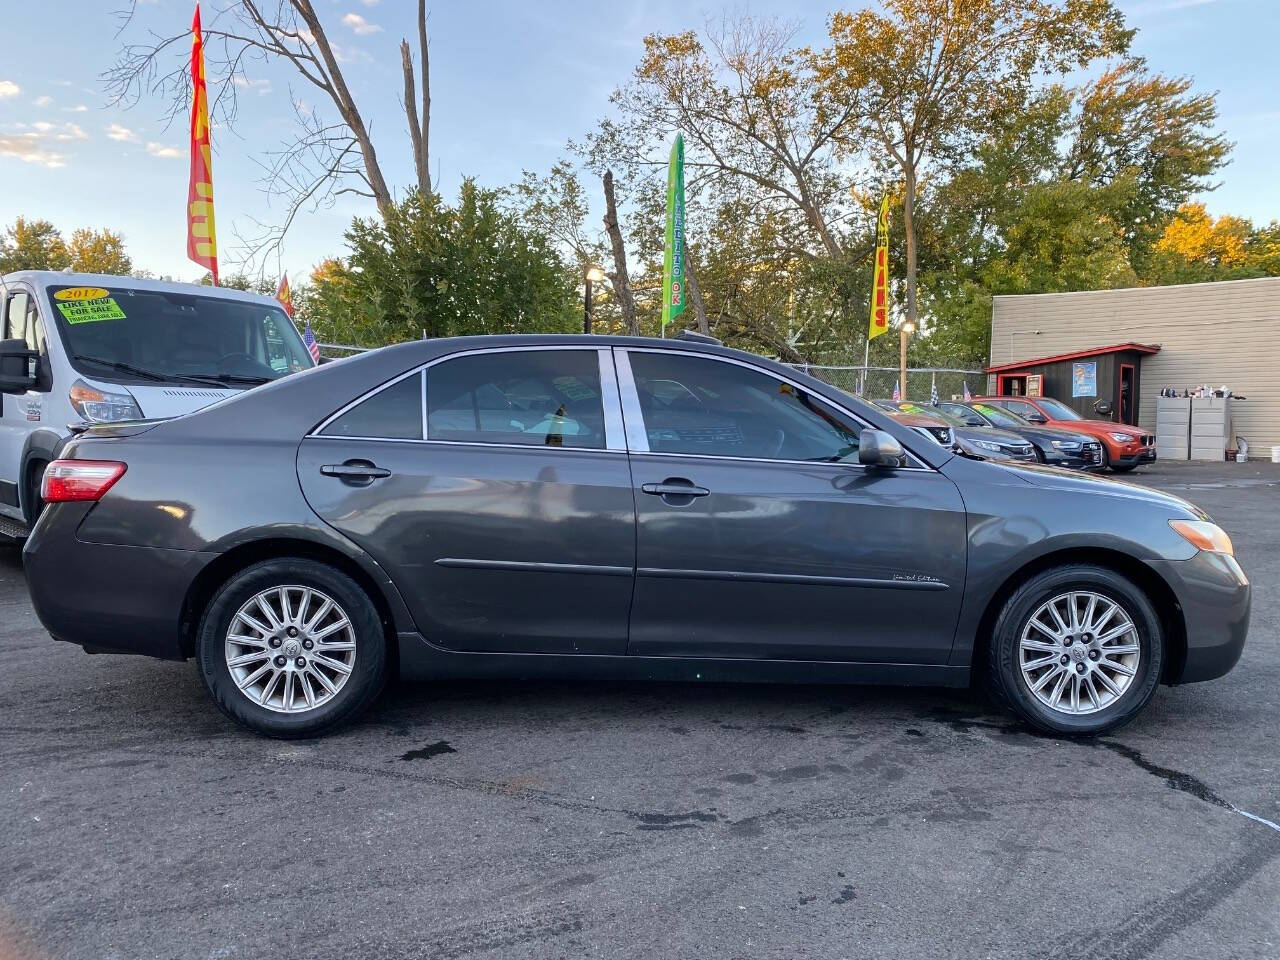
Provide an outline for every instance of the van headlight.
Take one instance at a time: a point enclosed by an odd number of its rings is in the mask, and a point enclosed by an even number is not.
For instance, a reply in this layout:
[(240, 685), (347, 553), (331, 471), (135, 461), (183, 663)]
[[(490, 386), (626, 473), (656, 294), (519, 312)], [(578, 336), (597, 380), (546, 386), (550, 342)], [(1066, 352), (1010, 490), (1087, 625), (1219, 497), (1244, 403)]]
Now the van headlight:
[(85, 420), (92, 423), (108, 423), (142, 419), (142, 413), (134, 397), (127, 392), (121, 393), (107, 392), (91, 387), (82, 380), (77, 380), (72, 386), (69, 392), (69, 399), (76, 412)]

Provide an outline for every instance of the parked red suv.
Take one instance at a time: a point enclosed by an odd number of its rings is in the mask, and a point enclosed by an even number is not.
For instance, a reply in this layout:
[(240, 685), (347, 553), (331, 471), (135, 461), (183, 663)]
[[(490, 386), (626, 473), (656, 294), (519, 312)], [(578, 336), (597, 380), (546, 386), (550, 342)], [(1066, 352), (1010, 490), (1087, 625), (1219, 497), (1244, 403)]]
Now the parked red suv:
[(987, 396), (974, 399), (1001, 407), (1032, 422), (1070, 429), (1078, 433), (1085, 433), (1099, 438), (1103, 445), (1104, 465), (1116, 472), (1127, 472), (1140, 464), (1156, 461), (1155, 437), (1133, 425), (1103, 420), (1086, 419), (1061, 401), (1046, 397)]

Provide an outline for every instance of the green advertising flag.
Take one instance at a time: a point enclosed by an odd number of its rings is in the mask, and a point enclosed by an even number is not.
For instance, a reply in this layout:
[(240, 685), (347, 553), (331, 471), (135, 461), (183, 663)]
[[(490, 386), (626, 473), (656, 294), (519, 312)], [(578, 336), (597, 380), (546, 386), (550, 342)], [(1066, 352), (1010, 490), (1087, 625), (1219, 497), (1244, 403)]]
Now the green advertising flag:
[(670, 155), (667, 198), (664, 264), (662, 329), (665, 335), (665, 328), (684, 311), (686, 303), (685, 284), (685, 227), (683, 153), (683, 138), (678, 133)]

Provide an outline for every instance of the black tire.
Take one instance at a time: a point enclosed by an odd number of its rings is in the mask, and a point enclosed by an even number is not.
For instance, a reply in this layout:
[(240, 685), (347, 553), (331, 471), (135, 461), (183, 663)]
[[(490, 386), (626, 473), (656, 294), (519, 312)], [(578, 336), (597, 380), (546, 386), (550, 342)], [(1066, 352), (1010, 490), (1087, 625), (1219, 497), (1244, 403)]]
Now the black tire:
[[(1056, 734), (1077, 735), (1097, 735), (1116, 730), (1137, 716), (1150, 702), (1160, 681), (1165, 653), (1161, 622), (1148, 596), (1136, 584), (1112, 569), (1086, 564), (1073, 564), (1052, 568), (1032, 576), (1008, 598), (996, 622), (988, 651), (987, 670), (990, 690), (999, 703), (1038, 730)], [(1038, 700), (1024, 679), (1019, 660), (1020, 635), (1035, 612), (1049, 600), (1071, 590), (1090, 591), (1117, 603), (1131, 620), (1138, 636), (1139, 660), (1135, 675), (1119, 697), (1095, 713), (1072, 715), (1054, 709)]]
[(1135, 469), (1136, 464), (1120, 465), (1116, 465), (1112, 464), (1111, 470), (1116, 473), (1127, 473)]
[[(287, 739), (311, 737), (334, 728), (354, 718), (376, 698), (385, 683), (387, 666), (386, 638), (377, 610), (366, 592), (344, 573), (321, 562), (299, 558), (280, 558), (253, 564), (231, 578), (216, 592), (201, 618), (196, 637), (196, 658), (202, 682), (219, 709), (230, 718), (256, 732), (270, 737)], [(225, 651), (226, 638), (233, 618), (242, 605), (264, 590), (285, 585), (309, 587), (324, 592), (340, 606), (350, 622), (356, 646), (352, 669), (344, 684), (325, 703), (298, 713), (282, 713), (260, 705), (239, 689), (228, 666)]]

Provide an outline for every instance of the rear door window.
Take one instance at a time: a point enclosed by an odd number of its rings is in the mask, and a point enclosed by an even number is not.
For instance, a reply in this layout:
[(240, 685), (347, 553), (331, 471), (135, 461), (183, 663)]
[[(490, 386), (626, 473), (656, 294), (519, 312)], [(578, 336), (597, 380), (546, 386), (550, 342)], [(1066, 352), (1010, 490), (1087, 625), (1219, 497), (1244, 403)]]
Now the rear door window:
[(433, 365), (426, 372), (427, 440), (605, 449), (604, 415), (598, 353), (594, 350), (510, 350), (462, 356)]

